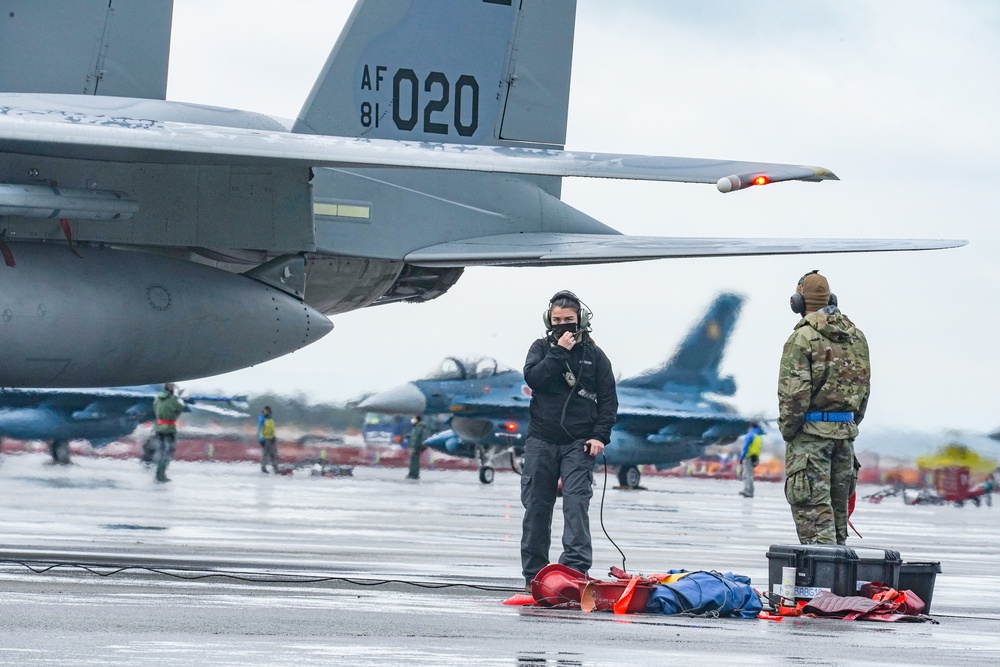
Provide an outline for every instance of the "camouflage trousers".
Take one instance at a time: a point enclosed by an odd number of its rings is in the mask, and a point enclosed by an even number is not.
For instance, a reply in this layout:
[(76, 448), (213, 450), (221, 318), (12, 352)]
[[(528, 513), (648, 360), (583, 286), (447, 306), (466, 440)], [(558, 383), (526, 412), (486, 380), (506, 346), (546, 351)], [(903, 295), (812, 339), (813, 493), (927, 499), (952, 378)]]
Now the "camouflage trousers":
[(801, 544), (845, 544), (848, 534), (848, 503), (856, 488), (858, 464), (854, 454), (853, 439), (827, 439), (800, 433), (791, 441), (786, 443), (786, 469), (785, 496), (791, 507), (791, 512)]

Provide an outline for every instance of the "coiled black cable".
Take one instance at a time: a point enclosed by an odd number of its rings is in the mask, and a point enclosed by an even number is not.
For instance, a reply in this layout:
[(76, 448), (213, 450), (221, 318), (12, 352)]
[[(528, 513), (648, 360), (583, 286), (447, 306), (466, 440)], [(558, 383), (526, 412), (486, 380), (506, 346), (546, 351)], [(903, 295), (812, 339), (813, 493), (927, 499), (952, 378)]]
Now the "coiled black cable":
[(520, 592), (521, 588), (447, 582), (421, 582), (398, 579), (387, 579), (381, 580), (326, 576), (267, 575), (236, 571), (176, 567), (164, 568), (139, 565), (111, 566), (93, 563), (77, 562), (58, 562), (11, 559), (0, 559), (0, 563), (19, 565), (36, 574), (43, 574), (58, 568), (68, 568), (79, 569), (101, 577), (109, 577), (129, 571), (142, 571), (183, 580), (199, 580), (211, 578), (223, 578), (252, 583), (271, 584), (311, 584), (335, 582), (358, 586), (369, 587), (396, 584), (428, 589), (466, 588), (488, 592)]

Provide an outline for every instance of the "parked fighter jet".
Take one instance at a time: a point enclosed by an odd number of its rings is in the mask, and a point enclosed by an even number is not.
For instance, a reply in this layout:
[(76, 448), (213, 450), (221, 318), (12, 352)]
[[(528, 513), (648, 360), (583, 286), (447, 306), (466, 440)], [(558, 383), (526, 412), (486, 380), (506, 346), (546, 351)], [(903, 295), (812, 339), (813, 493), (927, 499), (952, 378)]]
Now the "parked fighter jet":
[(41, 387), (121, 385), (210, 375), (253, 365), (307, 345), (333, 328), (325, 316), (377, 304), (434, 299), (452, 287), (466, 266), (583, 264), (674, 257), (930, 249), (962, 245), (953, 241), (637, 238), (621, 234), (560, 201), (561, 176), (578, 176), (711, 183), (723, 193), (785, 180), (819, 181), (837, 178), (828, 169), (793, 165), (564, 151), (576, 0), (359, 0), (298, 117), (291, 123), (250, 112), (165, 101), (172, 0), (65, 0), (58, 3), (0, 0), (0, 281), (0, 385)]
[[(737, 388), (732, 376), (719, 377), (719, 367), (744, 298), (731, 293), (717, 296), (701, 320), (694, 326), (668, 361), (656, 368), (618, 382), (618, 420), (605, 453), (607, 464), (617, 466), (619, 484), (635, 488), (641, 479), (637, 465), (652, 464), (666, 467), (699, 455), (707, 445), (730, 443), (745, 432), (754, 419), (741, 416), (730, 406), (708, 396), (713, 395), (732, 396)], [(499, 366), (492, 358), (470, 362), (448, 357), (437, 371), (425, 378), (366, 398), (358, 404), (361, 409), (388, 414), (451, 414), (450, 429), (427, 440), (425, 444), (454, 455), (478, 458), (481, 482), (491, 483), (495, 459), (509, 454), (513, 467), (522, 450), (531, 393), (519, 371)]]
[[(102, 446), (131, 433), (141, 423), (153, 419), (153, 400), (162, 389), (162, 385), (132, 387), (77, 389), (0, 389), (0, 439), (6, 437), (24, 440), (39, 440), (47, 442), (53, 463), (70, 463), (69, 441), (75, 439), (88, 440), (95, 446)], [(245, 397), (202, 395), (181, 396), (186, 411), (197, 410), (211, 411), (229, 416), (247, 416), (242, 412), (247, 406)]]

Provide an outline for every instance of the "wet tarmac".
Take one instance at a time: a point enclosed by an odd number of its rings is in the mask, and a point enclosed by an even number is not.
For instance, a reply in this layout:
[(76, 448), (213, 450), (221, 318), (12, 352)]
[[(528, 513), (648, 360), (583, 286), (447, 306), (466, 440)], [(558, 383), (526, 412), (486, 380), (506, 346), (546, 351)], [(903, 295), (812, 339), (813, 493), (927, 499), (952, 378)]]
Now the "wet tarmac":
[[(851, 542), (897, 548), (908, 561), (941, 561), (932, 605), (937, 624), (890, 624), (808, 619), (774, 622), (639, 615), (630, 617), (502, 606), (500, 602), (521, 585), (518, 549), (520, 530), (519, 478), (499, 473), (493, 486), (479, 485), (475, 473), (425, 471), (419, 481), (404, 480), (404, 469), (360, 468), (344, 479), (263, 476), (253, 464), (174, 463), (171, 484), (157, 485), (137, 461), (82, 459), (68, 468), (48, 466), (43, 455), (4, 456), (0, 465), (0, 501), (5, 511), (0, 551), (0, 664), (279, 665), (493, 665), (806, 664), (995, 665), (1000, 651), (1000, 507), (909, 507), (893, 497), (878, 505), (860, 503), (854, 522), (866, 539)], [(796, 542), (779, 484), (758, 484), (756, 498), (740, 498), (738, 482), (647, 477), (644, 491), (615, 490), (610, 476), (603, 514), (605, 527), (625, 553), (629, 572), (654, 572), (672, 568), (729, 570), (751, 576), (758, 588), (766, 585), (768, 545)], [(601, 477), (599, 473), (592, 513), (597, 577), (623, 559), (600, 530)]]

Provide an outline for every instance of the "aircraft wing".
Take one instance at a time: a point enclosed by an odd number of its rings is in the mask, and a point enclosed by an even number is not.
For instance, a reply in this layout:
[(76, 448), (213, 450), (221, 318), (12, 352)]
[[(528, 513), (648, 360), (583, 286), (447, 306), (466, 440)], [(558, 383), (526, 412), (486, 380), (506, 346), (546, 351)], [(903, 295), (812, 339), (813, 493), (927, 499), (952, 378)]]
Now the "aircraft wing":
[(625, 419), (636, 417), (643, 417), (660, 418), (673, 420), (681, 419), (709, 420), (719, 422), (746, 423), (747, 418), (738, 414), (721, 412), (714, 410), (695, 408), (686, 409), (670, 408), (662, 408), (645, 405), (624, 405), (620, 404), (618, 410), (619, 424)]
[(514, 396), (492, 395), (469, 397), (463, 397), (460, 401), (456, 401), (452, 410), (454, 414), (461, 414), (463, 409), (474, 409), (478, 410), (494, 408), (500, 410), (520, 409), (527, 410), (529, 406), (530, 396)]
[[(19, 403), (30, 402), (41, 403), (61, 400), (78, 401), (95, 401), (103, 399), (135, 399), (152, 401), (160, 391), (160, 386), (136, 386), (132, 387), (84, 388), (0, 388), (0, 404), (15, 401)], [(240, 408), (247, 408), (247, 396), (186, 395), (182, 392), (179, 396), (187, 407), (214, 412), (229, 416), (241, 417), (247, 415), (236, 410), (198, 404), (197, 401), (206, 401), (224, 403)]]
[(249, 417), (248, 413), (236, 410), (213, 405), (206, 405), (198, 403), (185, 402), (185, 405), (193, 410), (213, 413), (223, 416), (236, 418)]
[(137, 387), (121, 387), (119, 388), (83, 388), (79, 389), (39, 388), (0, 388), (0, 402), (9, 397), (30, 398), (41, 400), (46, 398), (61, 397), (70, 397), (84, 399), (113, 398), (146, 398), (153, 399), (157, 392), (150, 392), (149, 388)]
[(439, 267), (485, 265), (508, 265), (540, 266), (622, 262), (664, 258), (703, 257), (890, 251), (943, 249), (964, 246), (968, 241), (940, 239), (798, 239), (776, 238), (711, 238), (636, 236), (616, 234), (582, 234), (526, 232), (487, 236), (437, 244), (407, 254), (404, 261), (418, 266)]
[(108, 161), (220, 165), (260, 165), (293, 164), (320, 167), (406, 167), (519, 174), (666, 181), (716, 184), (722, 193), (772, 182), (838, 180), (831, 171), (820, 167), (754, 162), (581, 152), (534, 148), (419, 142), (327, 136), (127, 117), (127, 105), (117, 108), (104, 100), (88, 101), (89, 109), (71, 97), (12, 94), (0, 94), (0, 152)]

